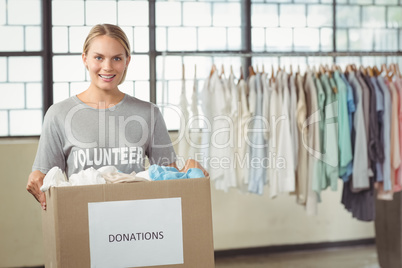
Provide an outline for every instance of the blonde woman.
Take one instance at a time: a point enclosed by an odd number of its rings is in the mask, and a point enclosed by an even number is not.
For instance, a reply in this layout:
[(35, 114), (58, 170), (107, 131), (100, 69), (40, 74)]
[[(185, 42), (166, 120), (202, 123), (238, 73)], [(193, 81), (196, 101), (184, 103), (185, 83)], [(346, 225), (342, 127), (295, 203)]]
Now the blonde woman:
[[(83, 92), (51, 106), (45, 116), (37, 153), (31, 173), (28, 179), (27, 189), (40, 203), (43, 209), (46, 209), (46, 202), (44, 193), (40, 191), (45, 175), (51, 168), (56, 166), (62, 169), (69, 176), (90, 167), (97, 168), (110, 165), (114, 166), (123, 173), (139, 172), (144, 170), (146, 155), (151, 165), (155, 164), (176, 167), (176, 156), (163, 117), (156, 105), (125, 94), (119, 90), (118, 86), (124, 81), (131, 58), (130, 53), (130, 45), (126, 36), (119, 26), (107, 24), (93, 26), (83, 45), (82, 60), (89, 73), (91, 81), (90, 86)], [(197, 162), (188, 163), (182, 171), (186, 171), (190, 167), (200, 167)]]

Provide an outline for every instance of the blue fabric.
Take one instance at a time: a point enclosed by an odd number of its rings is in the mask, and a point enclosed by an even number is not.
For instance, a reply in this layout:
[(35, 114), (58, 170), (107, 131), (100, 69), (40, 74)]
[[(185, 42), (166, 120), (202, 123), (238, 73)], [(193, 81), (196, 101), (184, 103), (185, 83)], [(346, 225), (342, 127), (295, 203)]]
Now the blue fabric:
[[(379, 149), (377, 157), (380, 159), (385, 159), (384, 151), (385, 145), (384, 134), (385, 130), (384, 126), (385, 106), (385, 93), (383, 89), (388, 90), (384, 83), (384, 88), (380, 84), (379, 80), (375, 77), (371, 77), (371, 81), (373, 86), (375, 90), (376, 98), (377, 102), (376, 103), (378, 130), (379, 128), (379, 143), (382, 148), (376, 148)], [(380, 181), (384, 181), (384, 177), (382, 165), (382, 161), (376, 161), (376, 180), (382, 182)]]
[(182, 172), (179, 172), (176, 168), (172, 167), (155, 165), (151, 165), (148, 171), (151, 179), (154, 181), (166, 180), (177, 179), (197, 178), (201, 178), (205, 177), (205, 176), (201, 169), (195, 168), (190, 168), (186, 173)]
[[(390, 93), (388, 87), (385, 82), (384, 77), (377, 77), (378, 85), (382, 90), (384, 95), (384, 111), (383, 126), (384, 126), (383, 130), (384, 136), (383, 134), (384, 148), (384, 162), (382, 165), (383, 176), (384, 188), (385, 191), (389, 191), (392, 190), (391, 173), (391, 132), (392, 102)], [(377, 168), (381, 171), (381, 166)], [(380, 165), (378, 162), (376, 166)]]
[[(351, 167), (351, 163), (353, 160), (353, 156), (351, 140), (350, 124), (349, 120), (348, 101), (348, 90), (347, 86), (342, 79), (338, 71), (335, 71), (333, 77), (338, 90), (338, 135), (339, 157), (339, 175), (345, 182), (345, 179), (348, 180), (348, 178), (352, 173), (353, 168)], [(331, 84), (332, 79), (330, 79)]]
[[(249, 169), (249, 183), (248, 188), (249, 192), (254, 193), (261, 195), (263, 194), (264, 180), (265, 182), (267, 169), (261, 164), (257, 167)], [(250, 154), (250, 160), (259, 159), (261, 160), (266, 159), (266, 149), (263, 145), (265, 144), (264, 133), (261, 131), (255, 131), (251, 132), (249, 152)], [(256, 98), (257, 103), (256, 104), (255, 119), (252, 121), (253, 125), (251, 129), (255, 129), (260, 130), (264, 128), (262, 117), (262, 107), (263, 95), (261, 81), (261, 75), (258, 73), (255, 78), (255, 82)], [(249, 90), (254, 90), (251, 86)], [(252, 164), (249, 165), (252, 166)]]
[[(349, 125), (350, 136), (352, 137), (353, 123), (353, 114), (356, 110), (356, 108), (354, 100), (353, 91), (351, 86), (347, 80), (344, 74), (340, 74), (341, 77), (347, 88), (347, 105), (348, 109)], [(350, 161), (346, 168), (346, 172), (342, 177), (342, 179), (345, 183), (345, 181), (349, 181), (351, 174), (352, 176), (353, 170), (353, 161)], [(353, 152), (353, 148), (352, 146), (352, 150)]]

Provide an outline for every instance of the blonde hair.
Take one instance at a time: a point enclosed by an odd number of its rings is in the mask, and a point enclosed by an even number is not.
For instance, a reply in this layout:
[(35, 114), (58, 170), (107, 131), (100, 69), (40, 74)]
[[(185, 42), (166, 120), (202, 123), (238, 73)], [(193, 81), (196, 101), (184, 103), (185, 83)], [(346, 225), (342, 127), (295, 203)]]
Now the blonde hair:
[[(93, 27), (90, 31), (84, 43), (83, 48), (83, 53), (86, 54), (88, 53), (92, 40), (97, 37), (106, 35), (107, 36), (116, 39), (123, 47), (126, 53), (126, 57), (130, 57), (130, 44), (126, 35), (122, 29), (119, 26), (110, 24), (98, 24)], [(119, 84), (119, 85), (123, 83), (125, 79), (127, 71), (127, 67), (124, 71), (122, 78)]]

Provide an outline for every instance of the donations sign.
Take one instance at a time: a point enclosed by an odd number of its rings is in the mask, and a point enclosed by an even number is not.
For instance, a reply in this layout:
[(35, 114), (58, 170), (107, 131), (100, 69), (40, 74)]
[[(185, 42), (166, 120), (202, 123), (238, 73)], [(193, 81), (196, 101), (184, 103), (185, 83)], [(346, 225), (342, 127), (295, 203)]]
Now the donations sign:
[(88, 210), (90, 253), (91, 267), (135, 267), (176, 264), (183, 264), (183, 247), (182, 214), (181, 198), (164, 198), (156, 199), (120, 201), (88, 203)]

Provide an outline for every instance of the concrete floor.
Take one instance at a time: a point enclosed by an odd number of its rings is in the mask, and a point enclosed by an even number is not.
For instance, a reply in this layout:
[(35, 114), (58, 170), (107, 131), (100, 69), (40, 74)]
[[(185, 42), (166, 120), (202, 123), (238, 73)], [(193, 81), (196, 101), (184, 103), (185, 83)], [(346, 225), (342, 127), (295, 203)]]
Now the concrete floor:
[(290, 268), (294, 267), (297, 268), (351, 268), (380, 268), (377, 259), (377, 254), (375, 245), (370, 245), (368, 246), (344, 247), (340, 248), (317, 250), (302, 251), (287, 253), (277, 253), (265, 255), (242, 256), (230, 257), (220, 257), (215, 260), (216, 268)]

